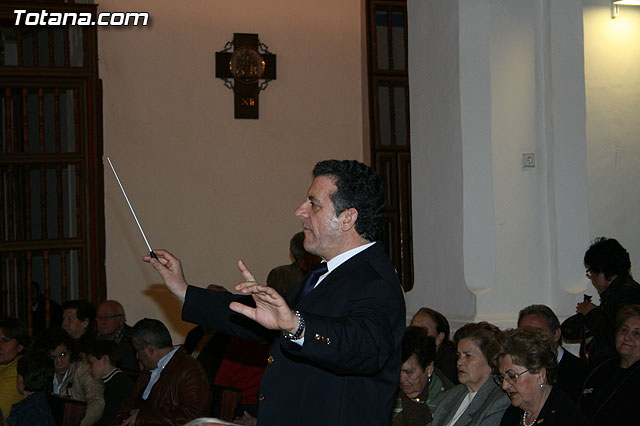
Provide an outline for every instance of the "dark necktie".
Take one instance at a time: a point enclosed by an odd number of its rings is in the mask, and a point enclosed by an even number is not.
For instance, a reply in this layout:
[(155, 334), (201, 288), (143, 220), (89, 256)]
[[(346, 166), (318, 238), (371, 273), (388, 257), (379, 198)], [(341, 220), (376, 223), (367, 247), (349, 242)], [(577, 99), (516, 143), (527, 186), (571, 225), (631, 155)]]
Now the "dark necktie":
[(324, 274), (328, 271), (328, 267), (326, 262), (322, 262), (307, 275), (302, 283), (300, 291), (297, 297), (296, 302), (301, 300), (314, 289), (317, 282), (320, 276)]

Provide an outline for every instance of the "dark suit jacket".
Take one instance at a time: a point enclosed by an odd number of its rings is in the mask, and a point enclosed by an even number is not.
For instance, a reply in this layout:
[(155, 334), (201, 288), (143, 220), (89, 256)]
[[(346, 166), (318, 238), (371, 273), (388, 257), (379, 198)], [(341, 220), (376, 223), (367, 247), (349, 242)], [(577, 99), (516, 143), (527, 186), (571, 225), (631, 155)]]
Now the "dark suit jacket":
[(586, 378), (586, 362), (572, 354), (568, 350), (564, 349), (564, 353), (558, 366), (558, 376), (557, 387), (561, 389), (566, 393), (577, 403), (579, 402), (584, 382)]
[[(306, 324), (304, 346), (283, 339), (280, 333), (270, 332), (228, 309), (228, 304), (240, 297), (189, 286), (182, 313), (183, 320), (198, 323), (249, 339), (264, 338), (270, 335), (275, 338), (269, 352), (269, 362), (261, 383), (262, 402), (259, 409), (259, 425), (267, 426), (388, 425), (400, 371), (401, 343), (405, 326), (405, 308), (403, 294), (397, 275), (381, 244), (377, 243), (347, 261), (331, 272), (318, 287), (293, 307), (301, 312)], [(297, 295), (299, 288), (286, 298), (290, 305)]]

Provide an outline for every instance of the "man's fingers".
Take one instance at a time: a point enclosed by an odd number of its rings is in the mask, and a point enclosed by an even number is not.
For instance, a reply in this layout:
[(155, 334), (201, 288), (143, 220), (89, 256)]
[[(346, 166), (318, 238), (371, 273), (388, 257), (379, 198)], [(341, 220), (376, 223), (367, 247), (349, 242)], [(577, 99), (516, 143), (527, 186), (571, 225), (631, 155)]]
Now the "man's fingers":
[(248, 306), (241, 303), (235, 302), (231, 302), (229, 306), (229, 308), (233, 311), (241, 314), (253, 320), (255, 320), (256, 316), (256, 309)]
[(257, 284), (254, 282), (243, 282), (235, 286), (236, 290), (241, 292), (244, 294), (251, 294), (263, 297), (269, 297), (275, 300), (277, 293), (272, 287)]
[(242, 261), (243, 260), (239, 260), (238, 263), (238, 267), (245, 281), (250, 282), (254, 282), (256, 281), (253, 275)]

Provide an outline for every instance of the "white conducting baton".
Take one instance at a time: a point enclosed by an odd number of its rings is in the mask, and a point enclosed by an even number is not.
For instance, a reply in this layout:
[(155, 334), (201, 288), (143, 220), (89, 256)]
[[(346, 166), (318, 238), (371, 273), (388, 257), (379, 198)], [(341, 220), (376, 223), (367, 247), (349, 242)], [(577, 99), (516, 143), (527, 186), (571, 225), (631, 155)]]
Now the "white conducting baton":
[(126, 201), (132, 214), (148, 248), (151, 257), (157, 259), (158, 259), (157, 255), (153, 251), (140, 224), (138, 219), (131, 204), (120, 180), (111, 161), (107, 155), (107, 160), (120, 187)]

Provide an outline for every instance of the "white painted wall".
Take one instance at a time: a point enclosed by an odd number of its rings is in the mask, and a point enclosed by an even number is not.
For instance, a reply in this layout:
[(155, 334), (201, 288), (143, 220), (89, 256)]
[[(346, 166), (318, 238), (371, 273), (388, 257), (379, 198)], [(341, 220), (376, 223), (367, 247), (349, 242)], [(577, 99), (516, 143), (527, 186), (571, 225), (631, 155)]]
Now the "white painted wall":
[[(99, 70), (104, 89), (104, 151), (112, 158), (153, 248), (168, 248), (183, 260), (188, 282), (201, 285), (217, 282), (231, 289), (241, 278), (235, 266), (238, 258), (244, 259), (259, 280), (264, 280), (272, 267), (289, 262), (288, 241), (301, 227), (292, 212), (305, 198), (313, 165), (320, 160), (330, 158), (362, 160), (367, 123), (363, 45), (362, 2), (325, 1), (314, 3), (288, 0), (231, 2), (219, 0), (197, 0), (181, 3), (166, 0), (140, 1), (107, 0), (99, 2), (99, 11), (149, 11), (151, 18), (150, 27), (99, 28)], [(123, 303), (130, 325), (143, 317), (156, 317), (166, 322), (178, 342), (191, 326), (179, 320), (181, 305), (168, 294), (154, 270), (139, 259), (147, 251), (110, 171), (105, 168), (106, 259), (107, 295)], [(260, 96), (260, 120), (234, 120), (233, 95), (215, 75), (214, 52), (222, 50), (235, 32), (256, 33), (277, 57), (277, 78)]]
[(620, 15), (615, 19), (610, 18), (609, 2), (602, 0), (585, 0), (584, 15), (585, 41), (585, 69), (586, 91), (589, 210), (589, 238), (605, 235), (617, 238), (630, 253), (632, 265), (637, 266), (640, 261), (640, 214), (640, 192), (637, 187), (640, 180), (640, 54), (640, 7), (620, 7)]
[[(531, 303), (546, 303), (562, 316), (571, 314), (585, 284), (581, 259), (588, 242), (587, 182), (582, 27), (582, 2), (578, 0), (551, 1), (507, 0), (410, 1), (410, 76), (412, 135), (413, 187), (440, 195), (436, 210), (427, 198), (414, 194), (414, 234), (422, 241), (415, 243), (416, 276), (423, 278), (407, 296), (409, 316), (423, 305), (443, 311), (455, 326), (470, 320), (487, 320), (502, 326), (513, 326), (519, 309)], [(536, 168), (523, 168), (522, 153), (536, 153)], [(443, 240), (455, 248), (450, 254), (440, 247)], [(432, 154), (427, 160), (423, 152)]]

